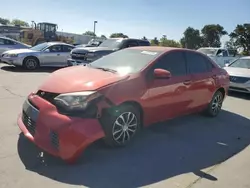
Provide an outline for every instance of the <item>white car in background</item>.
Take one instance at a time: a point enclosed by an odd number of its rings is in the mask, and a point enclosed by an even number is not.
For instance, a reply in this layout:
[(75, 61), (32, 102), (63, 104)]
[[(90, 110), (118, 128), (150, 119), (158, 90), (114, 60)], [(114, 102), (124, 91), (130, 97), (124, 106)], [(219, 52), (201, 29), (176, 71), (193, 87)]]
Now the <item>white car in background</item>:
[(31, 47), (31, 46), (20, 42), (9, 38), (7, 37), (1, 37), (0, 35), (0, 57), (2, 53), (8, 50), (17, 49), (27, 49)]
[(226, 64), (226, 67), (223, 68), (228, 72), (230, 81), (230, 85), (229, 90), (250, 94), (250, 56), (245, 56), (234, 61), (229, 64)]
[(67, 60), (70, 56), (70, 52), (75, 47), (72, 45), (60, 42), (46, 42), (48, 43), (44, 43), (40, 44), (28, 49), (22, 49), (10, 50), (5, 52), (1, 55), (0, 60), (4, 63), (11, 65), (24, 67), (26, 69), (33, 70), (43, 66), (50, 67), (63, 67), (67, 66)]
[(202, 48), (198, 48), (200, 49), (196, 50), (208, 56), (213, 60), (221, 67), (225, 67), (225, 65), (241, 57), (242, 56), (236, 55), (236, 50), (234, 53), (230, 53), (229, 50), (222, 48), (204, 47)]

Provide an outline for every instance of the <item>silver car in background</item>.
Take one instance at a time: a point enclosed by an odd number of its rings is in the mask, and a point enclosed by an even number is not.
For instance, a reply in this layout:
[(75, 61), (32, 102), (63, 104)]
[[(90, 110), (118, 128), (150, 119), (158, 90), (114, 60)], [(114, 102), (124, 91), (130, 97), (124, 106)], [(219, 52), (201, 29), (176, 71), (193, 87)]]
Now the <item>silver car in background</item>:
[(36, 69), (43, 66), (50, 67), (63, 67), (67, 66), (67, 60), (70, 56), (70, 51), (75, 47), (72, 45), (60, 42), (46, 42), (48, 43), (43, 43), (35, 46), (29, 49), (22, 49), (10, 50), (3, 53), (0, 58), (2, 62), (11, 65), (18, 66), (22, 66), (27, 69), (32, 70)]
[(9, 50), (16, 49), (27, 49), (31, 47), (31, 46), (17, 41), (9, 38), (7, 37), (1, 37), (0, 35), (0, 57), (2, 53)]
[(228, 72), (229, 76), (230, 81), (230, 85), (229, 90), (246, 93), (250, 93), (250, 56), (245, 56), (247, 57), (242, 57), (236, 60), (231, 63), (226, 65), (227, 66), (223, 68)]

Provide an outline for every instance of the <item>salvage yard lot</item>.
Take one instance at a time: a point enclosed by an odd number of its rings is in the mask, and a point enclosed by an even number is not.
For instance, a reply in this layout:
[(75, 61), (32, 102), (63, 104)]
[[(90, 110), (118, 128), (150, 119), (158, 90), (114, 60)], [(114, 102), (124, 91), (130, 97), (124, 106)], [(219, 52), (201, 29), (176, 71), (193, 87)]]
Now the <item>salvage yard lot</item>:
[(245, 149), (250, 143), (250, 96), (232, 93), (225, 101), (221, 114), (216, 118), (211, 119), (200, 115), (194, 115), (183, 117), (163, 123), (157, 125), (144, 130), (136, 140), (126, 148), (116, 149), (112, 149), (105, 147), (100, 140), (88, 148), (82, 155), (78, 164), (69, 166), (65, 164), (61, 161), (45, 154), (41, 154), (40, 150), (20, 135), (19, 129), (16, 123), (17, 116), (27, 95), (32, 91), (54, 70), (52, 69), (44, 69), (34, 72), (26, 72), (16, 68), (0, 65), (0, 115), (1, 119), (0, 138), (0, 188), (11, 187), (25, 188), (30, 187), (38, 188), (51, 187), (55, 188), (60, 187), (78, 187), (125, 188), (146, 186), (151, 187), (190, 187), (201, 177), (210, 181), (219, 182), (223, 180), (215, 176), (210, 175), (216, 168), (220, 168), (222, 162)]

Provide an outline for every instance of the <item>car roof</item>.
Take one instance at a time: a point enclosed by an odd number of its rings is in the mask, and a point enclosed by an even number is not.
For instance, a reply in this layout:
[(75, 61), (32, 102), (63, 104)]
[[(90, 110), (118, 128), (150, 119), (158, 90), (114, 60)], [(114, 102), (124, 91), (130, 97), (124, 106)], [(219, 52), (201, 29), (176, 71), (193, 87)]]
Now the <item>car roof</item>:
[(190, 51), (198, 53), (200, 53), (193, 50), (191, 50), (184, 48), (180, 48), (170, 47), (154, 46), (137, 46), (135, 47), (131, 47), (128, 49), (134, 49), (143, 50), (148, 51), (146, 50), (151, 51), (166, 52), (174, 50), (186, 51)]
[(250, 56), (244, 56), (239, 59), (250, 59)]
[(61, 44), (73, 46), (70, 44), (69, 44), (62, 42), (56, 41), (54, 42), (48, 42), (48, 45), (58, 45), (56, 44), (60, 45)]
[(130, 38), (126, 38), (118, 37), (116, 38), (109, 38), (107, 39), (121, 40), (134, 40), (141, 41), (150, 42), (148, 40), (140, 39)]
[(224, 49), (225, 48), (212, 47), (202, 47), (198, 49), (218, 49), (216, 50), (220, 49)]

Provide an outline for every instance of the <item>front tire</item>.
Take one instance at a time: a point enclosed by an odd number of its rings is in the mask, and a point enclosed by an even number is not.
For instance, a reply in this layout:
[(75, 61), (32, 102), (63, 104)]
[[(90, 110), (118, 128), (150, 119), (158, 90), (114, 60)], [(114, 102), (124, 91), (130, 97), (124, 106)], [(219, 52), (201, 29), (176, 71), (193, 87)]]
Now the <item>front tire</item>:
[(26, 58), (25, 58), (23, 63), (23, 67), (28, 70), (34, 70), (38, 68), (39, 66), (39, 62), (36, 58), (32, 57), (28, 57)]
[(207, 108), (206, 113), (207, 115), (211, 117), (215, 117), (219, 114), (221, 110), (224, 97), (223, 93), (221, 91), (217, 91), (214, 95), (212, 99)]
[(106, 144), (113, 147), (116, 146), (124, 146), (131, 142), (137, 134), (139, 132), (141, 125), (140, 113), (138, 109), (131, 105), (121, 105), (123, 106), (116, 107), (107, 111), (104, 115), (103, 122), (103, 126), (106, 136), (105, 134), (104, 140)]

